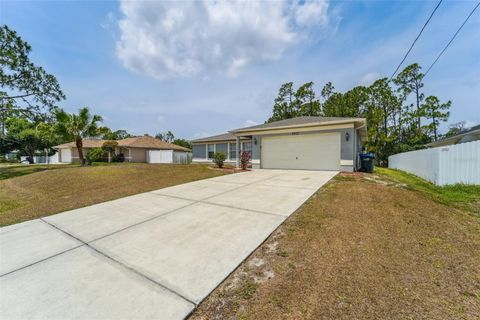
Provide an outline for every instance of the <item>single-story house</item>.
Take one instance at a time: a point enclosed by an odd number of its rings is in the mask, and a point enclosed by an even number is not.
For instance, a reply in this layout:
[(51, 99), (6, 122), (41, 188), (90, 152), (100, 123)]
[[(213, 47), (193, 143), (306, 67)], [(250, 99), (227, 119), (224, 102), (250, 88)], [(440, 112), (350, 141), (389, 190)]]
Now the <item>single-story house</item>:
[(480, 140), (480, 124), (469, 129), (461, 131), (461, 132), (453, 136), (435, 141), (426, 145), (428, 147), (438, 147), (450, 145), (453, 145), (461, 143), (470, 142)]
[(251, 153), (252, 168), (277, 169), (333, 170), (354, 171), (359, 168), (359, 153), (367, 138), (366, 120), (362, 118), (320, 117), (298, 117), (269, 123), (232, 130), (224, 134), (193, 140), (193, 162), (211, 162), (215, 152), (225, 152), (227, 156), (227, 163), (239, 165), (239, 157), (242, 151)]
[[(190, 158), (190, 149), (173, 144), (148, 136), (138, 136), (115, 141), (118, 143), (115, 153), (123, 153), (126, 162), (166, 163), (187, 163)], [(75, 142), (67, 143), (53, 147), (58, 150), (59, 162), (64, 163), (78, 162), (79, 158), (78, 151)], [(108, 140), (95, 139), (83, 139), (83, 151), (85, 156), (91, 148), (101, 148), (103, 143)]]

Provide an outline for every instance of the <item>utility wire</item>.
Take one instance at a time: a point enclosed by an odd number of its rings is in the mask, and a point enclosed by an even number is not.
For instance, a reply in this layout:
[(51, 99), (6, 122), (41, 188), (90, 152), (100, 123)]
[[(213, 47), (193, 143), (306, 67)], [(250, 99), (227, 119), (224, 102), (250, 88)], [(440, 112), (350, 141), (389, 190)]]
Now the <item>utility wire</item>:
[(440, 0), (434, 9), (425, 23), (417, 36), (406, 53), (401, 61), (391, 76), (389, 80), (390, 81), (391, 81), (411, 51), (413, 47), (421, 35), (433, 16), (436, 11), (442, 2), (444, 0)]
[(434, 61), (427, 70), (423, 76), (423, 78), (426, 76), (436, 63), (443, 54), (447, 49), (456, 37), (460, 31), (467, 22), (471, 16), (472, 16), (475, 11), (480, 5), (480, 1), (479, 1), (469, 14), (462, 24), (455, 33), (451, 39), (448, 43), (440, 53)]

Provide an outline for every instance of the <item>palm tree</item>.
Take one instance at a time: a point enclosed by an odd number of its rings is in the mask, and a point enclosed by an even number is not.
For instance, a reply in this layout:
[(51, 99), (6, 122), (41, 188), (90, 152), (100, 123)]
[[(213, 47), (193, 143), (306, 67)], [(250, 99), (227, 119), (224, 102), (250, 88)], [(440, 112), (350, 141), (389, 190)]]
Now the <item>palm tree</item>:
[(55, 117), (57, 122), (54, 130), (60, 135), (66, 139), (75, 141), (78, 152), (82, 165), (85, 165), (85, 159), (83, 153), (83, 138), (92, 137), (99, 135), (97, 123), (102, 121), (102, 117), (98, 115), (91, 115), (88, 107), (80, 108), (78, 114), (70, 114), (61, 109), (55, 110)]

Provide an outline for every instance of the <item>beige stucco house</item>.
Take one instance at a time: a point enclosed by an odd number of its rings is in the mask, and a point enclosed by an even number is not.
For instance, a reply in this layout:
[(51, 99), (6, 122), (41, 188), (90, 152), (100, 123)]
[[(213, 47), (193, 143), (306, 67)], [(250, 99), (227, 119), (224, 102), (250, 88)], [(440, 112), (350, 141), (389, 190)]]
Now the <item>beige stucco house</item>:
[[(166, 163), (186, 163), (189, 159), (191, 150), (174, 144), (168, 143), (150, 136), (141, 136), (128, 138), (116, 141), (118, 145), (116, 153), (123, 153), (126, 162)], [(53, 147), (58, 150), (59, 162), (64, 163), (79, 162), (78, 150), (74, 141)], [(91, 148), (100, 148), (106, 140), (94, 139), (83, 139), (83, 151), (85, 156)]]
[(253, 126), (232, 130), (224, 134), (193, 140), (193, 162), (211, 162), (215, 152), (224, 152), (227, 156), (227, 162), (238, 165), (240, 152), (250, 152), (252, 168), (279, 169), (334, 170), (353, 171), (357, 170), (359, 166), (359, 153), (367, 138), (366, 120), (362, 118), (320, 117), (299, 117)]

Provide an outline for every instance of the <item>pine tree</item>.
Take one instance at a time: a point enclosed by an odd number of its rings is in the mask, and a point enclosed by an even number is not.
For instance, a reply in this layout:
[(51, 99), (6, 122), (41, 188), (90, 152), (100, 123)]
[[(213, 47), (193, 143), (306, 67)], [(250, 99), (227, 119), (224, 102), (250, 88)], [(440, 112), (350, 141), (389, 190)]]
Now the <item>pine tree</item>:
[(279, 90), (278, 95), (275, 99), (272, 116), (269, 118), (267, 122), (272, 122), (281, 120), (291, 118), (296, 116), (293, 107), (294, 97), (293, 86), (293, 82), (289, 82), (282, 84)]
[(404, 101), (406, 101), (408, 97), (413, 92), (415, 96), (415, 102), (416, 110), (409, 110), (408, 115), (408, 119), (415, 120), (415, 126), (419, 131), (421, 127), (421, 119), (423, 111), (421, 108), (424, 97), (424, 95), (421, 91), (424, 85), (422, 81), (424, 76), (424, 74), (420, 72), (422, 68), (416, 63), (415, 63), (408, 66), (398, 74), (396, 78), (392, 81), (399, 87), (398, 89)]
[(438, 129), (440, 122), (444, 122), (448, 120), (450, 112), (448, 111), (451, 105), (451, 101), (447, 101), (446, 103), (440, 103), (440, 100), (435, 96), (429, 96), (425, 99), (425, 103), (423, 105), (424, 115), (426, 119), (431, 119), (431, 123), (427, 127), (432, 131), (433, 135), (433, 139), (436, 141), (438, 138)]
[(319, 116), (321, 113), (321, 108), (319, 100), (316, 97), (313, 87), (314, 83), (312, 82), (308, 82), (299, 87), (295, 93), (295, 101), (294, 105), (296, 109), (296, 113), (300, 116)]

